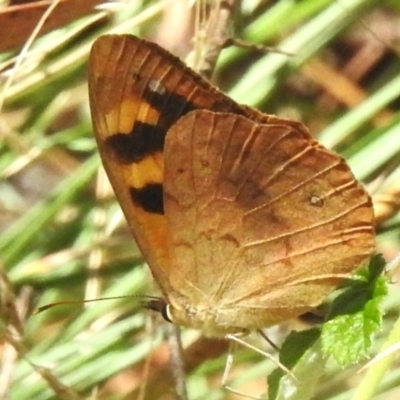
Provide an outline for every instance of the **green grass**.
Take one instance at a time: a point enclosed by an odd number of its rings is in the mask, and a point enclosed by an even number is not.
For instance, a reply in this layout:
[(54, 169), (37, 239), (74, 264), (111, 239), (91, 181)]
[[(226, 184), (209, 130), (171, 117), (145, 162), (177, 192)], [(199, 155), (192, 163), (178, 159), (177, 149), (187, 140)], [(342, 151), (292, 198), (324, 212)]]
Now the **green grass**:
[[(142, 309), (140, 299), (132, 297), (94, 303), (58, 306), (37, 315), (30, 315), (36, 307), (51, 302), (126, 295), (157, 294), (156, 286), (135, 245), (109, 188), (104, 188), (104, 175), (98, 175), (100, 162), (91, 126), (87, 90), (87, 57), (93, 40), (106, 32), (135, 34), (150, 38), (162, 26), (157, 2), (133, 2), (121, 9), (110, 12), (107, 18), (84, 17), (69, 25), (54, 30), (35, 41), (8, 88), (2, 79), (4, 102), (0, 120), (0, 258), (2, 273), (0, 281), (1, 310), (0, 315), (0, 397), (12, 400), (82, 399), (95, 398), (108, 400), (137, 398), (139, 382), (149, 380), (144, 399), (171, 399), (173, 390), (167, 360), (164, 323), (151, 318), (152, 314)], [(291, 52), (293, 56), (231, 48), (221, 53), (216, 72), (216, 83), (239, 102), (259, 107), (262, 111), (302, 120), (323, 143), (346, 157), (355, 174), (376, 197), (389, 194), (398, 201), (400, 130), (398, 106), (400, 90), (398, 53), (387, 46), (379, 62), (368, 70), (360, 82), (347, 80), (363, 92), (365, 98), (357, 103), (347, 92), (337, 99), (323, 87), (314, 65), (317, 60), (341, 75), (340, 68), (355, 54), (354, 36), (365, 42), (379, 41), (371, 31), (377, 14), (395, 33), (397, 28), (389, 17), (400, 15), (400, 5), (395, 1), (352, 0), (347, 1), (309, 0), (298, 1), (280, 0), (270, 6), (264, 1), (255, 10), (239, 15), (235, 25), (237, 36), (253, 43), (263, 43)], [(295, 375), (301, 377), (299, 384), (285, 381), (286, 388), (299, 390), (293, 399), (384, 399), (400, 395), (400, 377), (395, 365), (388, 358), (357, 375), (358, 370), (368, 359), (357, 355), (355, 362), (342, 365), (323, 351), (323, 339), (301, 350), (295, 362)], [(216, 342), (209, 346), (191, 331), (184, 331), (184, 345), (194, 343), (188, 351), (190, 370), (187, 379), (190, 399), (233, 399), (237, 397), (220, 386), (227, 355), (225, 344)], [(393, 282), (387, 295), (382, 291), (372, 294), (368, 307), (376, 309), (362, 319), (366, 333), (362, 344), (369, 358), (398, 341), (398, 320), (400, 298), (397, 285)], [(261, 395), (267, 388), (283, 382), (275, 364), (252, 351), (239, 348), (235, 353), (233, 369), (228, 384), (248, 394)], [(378, 228), (378, 250), (388, 261), (399, 253), (400, 215), (395, 208)], [(356, 320), (351, 320), (334, 340), (341, 347)], [(0, 54), (0, 63), (7, 63), (18, 54), (18, 49)], [(374, 296), (384, 299), (384, 317), (381, 325), (380, 303), (372, 305)], [(147, 376), (145, 365), (149, 352), (154, 352)], [(293, 336), (290, 344), (306, 341), (307, 336)], [(280, 387), (276, 392), (278, 400), (289, 395)], [(271, 339), (281, 342), (283, 328)], [(243, 1), (246, 11), (255, 2)], [(373, 319), (379, 329), (369, 327)], [(265, 343), (255, 340), (259, 347)], [(213, 358), (211, 348), (218, 356)]]

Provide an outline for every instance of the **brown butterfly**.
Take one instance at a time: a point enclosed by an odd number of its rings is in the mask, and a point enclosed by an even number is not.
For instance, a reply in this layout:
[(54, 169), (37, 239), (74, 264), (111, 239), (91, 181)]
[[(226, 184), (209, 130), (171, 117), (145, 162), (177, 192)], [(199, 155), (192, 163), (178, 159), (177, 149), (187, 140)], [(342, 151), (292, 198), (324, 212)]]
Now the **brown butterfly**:
[(208, 336), (214, 336), (246, 332), (269, 326), (300, 315), (319, 305), (341, 280), (355, 271), (374, 252), (373, 207), (369, 196), (352, 174), (344, 160), (315, 141), (301, 123), (281, 119), (238, 104), (213, 87), (174, 56), (155, 44), (129, 35), (101, 36), (93, 45), (89, 65), (89, 83), (90, 103), (95, 133), (103, 163), (133, 234), (164, 296), (164, 300), (149, 302), (148, 307), (162, 312), (167, 319), (177, 324), (199, 329)]

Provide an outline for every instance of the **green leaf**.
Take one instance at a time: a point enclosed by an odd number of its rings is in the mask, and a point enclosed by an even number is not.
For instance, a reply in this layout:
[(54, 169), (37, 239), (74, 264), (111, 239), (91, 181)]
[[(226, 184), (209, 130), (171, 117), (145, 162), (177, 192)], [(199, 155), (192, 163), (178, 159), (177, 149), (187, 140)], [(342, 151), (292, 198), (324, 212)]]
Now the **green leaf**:
[(320, 349), (319, 338), (322, 331), (318, 328), (313, 328), (309, 330), (298, 332), (292, 331), (283, 344), (279, 354), (280, 356), (280, 362), (292, 372), (293, 376), (289, 375), (279, 367), (268, 377), (268, 400), (278, 400), (282, 399), (289, 400), (303, 400), (311, 398), (314, 393), (316, 384), (324, 370), (324, 366), (326, 359)]
[(344, 366), (348, 364), (356, 363), (367, 357), (371, 348), (374, 335), (378, 332), (382, 325), (382, 319), (383, 313), (381, 307), (382, 300), (387, 293), (386, 279), (380, 275), (384, 267), (385, 263), (382, 257), (376, 256), (371, 262), (368, 268), (364, 268), (357, 272), (352, 283), (351, 288), (343, 293), (334, 301), (328, 323), (324, 324), (321, 337), (323, 350), (325, 354), (332, 356), (339, 365)]

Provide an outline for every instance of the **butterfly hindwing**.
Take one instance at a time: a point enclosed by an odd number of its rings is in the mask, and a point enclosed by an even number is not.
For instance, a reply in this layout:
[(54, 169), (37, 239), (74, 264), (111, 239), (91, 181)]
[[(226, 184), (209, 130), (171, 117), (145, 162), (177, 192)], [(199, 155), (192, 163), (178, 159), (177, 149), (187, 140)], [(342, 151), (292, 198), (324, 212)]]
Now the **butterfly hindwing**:
[(170, 233), (168, 242), (174, 267), (169, 276), (172, 292), (189, 299), (192, 306), (218, 308), (225, 319), (223, 324), (237, 326), (242, 317), (246, 315), (245, 329), (265, 326), (294, 317), (321, 303), (323, 299), (337, 284), (337, 277), (349, 273), (369, 256), (373, 247), (371, 199), (357, 182), (342, 158), (324, 148), (298, 130), (284, 124), (260, 124), (239, 115), (198, 110), (187, 114), (172, 127), (166, 139), (164, 185), (166, 218)]

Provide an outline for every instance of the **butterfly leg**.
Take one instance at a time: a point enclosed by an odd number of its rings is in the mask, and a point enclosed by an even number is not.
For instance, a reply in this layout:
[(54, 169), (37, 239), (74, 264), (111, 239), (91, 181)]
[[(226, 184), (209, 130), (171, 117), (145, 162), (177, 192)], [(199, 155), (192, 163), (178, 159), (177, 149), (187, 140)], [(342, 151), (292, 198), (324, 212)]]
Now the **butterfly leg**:
[(187, 387), (186, 389), (185, 372), (181, 339), (180, 328), (173, 324), (167, 324), (168, 334), (168, 340), (170, 351), (170, 357), (171, 371), (172, 371), (175, 383), (175, 388), (177, 399), (182, 400), (188, 400)]

